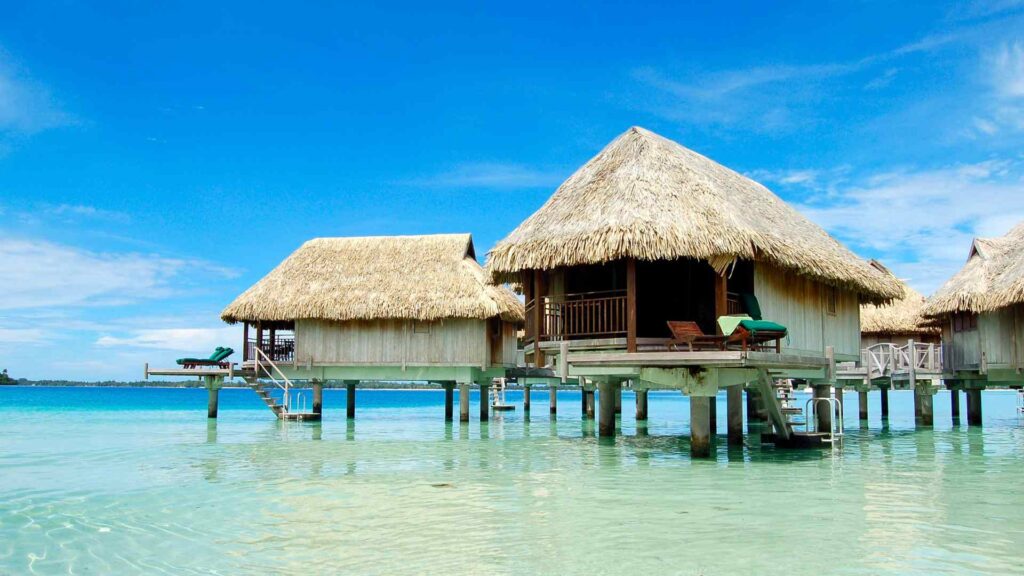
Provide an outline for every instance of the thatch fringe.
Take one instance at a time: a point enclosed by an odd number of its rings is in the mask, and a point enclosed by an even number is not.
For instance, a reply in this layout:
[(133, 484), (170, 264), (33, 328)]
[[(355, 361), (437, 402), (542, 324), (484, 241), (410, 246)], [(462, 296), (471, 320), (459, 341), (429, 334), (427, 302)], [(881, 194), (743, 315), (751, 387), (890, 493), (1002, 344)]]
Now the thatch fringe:
[(723, 268), (736, 259), (763, 261), (860, 293), (862, 301), (881, 303), (902, 296), (901, 284), (878, 272), (763, 186), (680, 145), (641, 128), (633, 126), (567, 179), (544, 205), (490, 251), (487, 269), (495, 281), (515, 281), (521, 271), (606, 262), (624, 258), (647, 260), (698, 258)]
[(925, 317), (922, 313), (927, 298), (908, 286), (904, 285), (905, 296), (888, 304), (875, 305), (871, 304), (865, 304), (860, 307), (861, 333), (865, 335), (884, 336), (914, 334), (931, 335), (938, 334), (940, 330), (931, 319)]
[(958, 312), (987, 312), (1024, 302), (1024, 222), (1021, 222), (1004, 236), (995, 238), (976, 238), (972, 244), (968, 260), (962, 269), (935, 292), (926, 305), (925, 314), (932, 317)]
[(222, 312), (222, 319), (230, 323), (241, 321), (275, 321), (305, 319), (349, 320), (390, 319), (436, 320), (446, 318), (485, 318), (497, 317), (516, 322), (524, 321), (523, 303), (506, 288), (490, 284), (484, 271), (475, 258), (471, 236), (467, 234), (342, 238), (321, 238), (308, 241), (262, 279), (242, 294)]

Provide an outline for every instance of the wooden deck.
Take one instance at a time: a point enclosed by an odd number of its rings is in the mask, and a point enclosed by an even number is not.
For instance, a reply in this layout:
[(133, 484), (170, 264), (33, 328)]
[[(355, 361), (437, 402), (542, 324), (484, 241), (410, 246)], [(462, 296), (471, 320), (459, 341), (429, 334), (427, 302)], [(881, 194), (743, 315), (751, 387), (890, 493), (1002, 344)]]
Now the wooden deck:
[(575, 367), (690, 367), (694, 366), (732, 368), (752, 368), (808, 370), (827, 368), (830, 363), (826, 357), (803, 356), (770, 352), (746, 351), (677, 351), (663, 352), (622, 352), (570, 353), (567, 358), (568, 363)]

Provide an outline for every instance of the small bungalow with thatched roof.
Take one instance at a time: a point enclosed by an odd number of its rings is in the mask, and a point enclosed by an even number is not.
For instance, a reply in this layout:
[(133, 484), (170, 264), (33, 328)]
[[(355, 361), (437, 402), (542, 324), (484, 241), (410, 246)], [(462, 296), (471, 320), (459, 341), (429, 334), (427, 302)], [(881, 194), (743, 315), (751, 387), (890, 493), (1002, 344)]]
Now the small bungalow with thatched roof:
[(977, 238), (973, 241), (966, 264), (961, 270), (936, 291), (926, 304), (924, 314), (940, 323), (946, 350), (944, 357), (947, 382), (995, 382), (1024, 385), (1024, 221), (1004, 236), (995, 238)]
[(909, 340), (924, 343), (939, 343), (941, 339), (941, 330), (933, 320), (923, 315), (926, 298), (915, 290), (904, 284), (904, 297), (887, 304), (862, 304), (860, 308), (861, 330), (861, 347), (865, 348), (878, 344), (888, 343), (903, 345)]
[(245, 323), (244, 367), (263, 360), (273, 363), (284, 377), (302, 380), (335, 380), (432, 381), (448, 383), (488, 382), (516, 364), (517, 344), (516, 331), (524, 318), (523, 304), (509, 289), (491, 284), (476, 258), (472, 239), (469, 233), (419, 236), (320, 238), (308, 241), (262, 279), (235, 299), (220, 315), (226, 323)]
[[(701, 388), (700, 397), (730, 382), (753, 380), (749, 369), (758, 365), (779, 374), (788, 369), (824, 378), (825, 348), (831, 346), (837, 359), (857, 360), (860, 346), (859, 304), (881, 303), (903, 296), (900, 285), (862, 260), (762, 185), (676, 143), (644, 129), (633, 126), (568, 178), (546, 203), (490, 251), (486, 267), (495, 281), (521, 284), (526, 298), (526, 352), (528, 360), (541, 367), (555, 354), (573, 375), (596, 378), (627, 378), (636, 383), (662, 382), (673, 388)], [(683, 322), (691, 341), (714, 342), (710, 336), (724, 330), (719, 318), (738, 313), (784, 325), (788, 332), (779, 351), (665, 351), (666, 342), (675, 334), (668, 321)], [(716, 386), (683, 385), (719, 379)]]

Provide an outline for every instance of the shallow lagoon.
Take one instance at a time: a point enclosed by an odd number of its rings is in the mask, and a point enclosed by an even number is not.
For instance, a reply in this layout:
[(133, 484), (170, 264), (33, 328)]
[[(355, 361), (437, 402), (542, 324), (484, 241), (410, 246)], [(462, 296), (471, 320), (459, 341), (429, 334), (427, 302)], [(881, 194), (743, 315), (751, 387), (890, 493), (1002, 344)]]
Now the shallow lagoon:
[(877, 392), (871, 395), (871, 419), (865, 429), (856, 419), (856, 394), (847, 394), (847, 436), (841, 453), (778, 450), (756, 444), (730, 449), (724, 441), (725, 399), (719, 397), (719, 436), (713, 460), (689, 459), (687, 399), (677, 393), (651, 393), (648, 435), (637, 434), (629, 392), (623, 397), (622, 435), (611, 441), (596, 439), (594, 423), (581, 421), (579, 393), (560, 393), (558, 422), (548, 419), (546, 391), (535, 390), (529, 421), (519, 408), (482, 425), (475, 420), (468, 425), (444, 424), (442, 391), (360, 391), (357, 420), (344, 420), (344, 390), (325, 390), (323, 423), (279, 423), (249, 389), (222, 391), (220, 419), (206, 420), (204, 389), (30, 388), (0, 387), (0, 574), (119, 573), (275, 573), (620, 574), (999, 574), (1024, 573), (1024, 423), (1016, 414), (1014, 392), (985, 392), (983, 428), (951, 425), (947, 392), (935, 398), (935, 429), (915, 432), (910, 392), (892, 392), (890, 425), (881, 426)]

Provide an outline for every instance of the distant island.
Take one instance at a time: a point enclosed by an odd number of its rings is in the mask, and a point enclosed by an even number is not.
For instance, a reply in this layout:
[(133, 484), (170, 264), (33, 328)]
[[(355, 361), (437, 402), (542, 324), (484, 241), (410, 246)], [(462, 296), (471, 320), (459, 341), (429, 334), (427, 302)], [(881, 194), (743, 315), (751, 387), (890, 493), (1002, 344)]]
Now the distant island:
[(2, 373), (0, 373), (0, 385), (9, 385), (16, 384), (16, 381), (9, 376), (7, 369), (3, 369)]
[[(94, 381), (55, 380), (48, 379), (32, 380), (24, 378), (13, 379), (5, 369), (0, 376), (0, 385), (32, 386), (47, 387), (70, 387), (74, 386), (89, 387), (142, 387), (201, 388), (205, 387), (205, 383), (199, 380), (167, 381), (148, 380), (138, 381), (118, 381), (114, 380)], [(363, 389), (438, 389), (441, 385), (422, 382), (360, 382), (359, 387)], [(345, 388), (345, 382), (329, 380), (324, 382), (324, 388)], [(248, 387), (243, 380), (237, 380), (233, 382), (225, 382), (225, 386), (232, 387)], [(309, 385), (305, 382), (296, 382), (296, 387), (301, 388)]]

